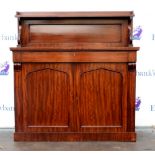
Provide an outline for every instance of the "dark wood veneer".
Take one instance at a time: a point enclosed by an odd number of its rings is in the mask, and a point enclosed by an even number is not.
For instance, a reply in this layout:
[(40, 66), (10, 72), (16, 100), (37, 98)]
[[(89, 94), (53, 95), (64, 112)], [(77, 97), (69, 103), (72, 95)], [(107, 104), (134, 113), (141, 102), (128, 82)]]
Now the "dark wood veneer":
[(135, 124), (135, 109), (136, 53), (139, 48), (132, 46), (132, 40), (129, 38), (132, 31), (132, 22), (133, 12), (17, 12), (19, 36), (17, 48), (11, 48), (13, 53), (15, 84), (15, 126), (14, 141), (100, 141), (104, 140), (113, 141), (136, 141)]

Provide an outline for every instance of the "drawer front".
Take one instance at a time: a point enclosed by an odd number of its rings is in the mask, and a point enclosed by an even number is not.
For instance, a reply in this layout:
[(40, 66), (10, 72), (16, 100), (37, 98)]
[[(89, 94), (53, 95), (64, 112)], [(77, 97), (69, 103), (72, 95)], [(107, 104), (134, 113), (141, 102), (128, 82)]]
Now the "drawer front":
[(98, 52), (22, 52), (18, 51), (20, 52), (14, 52), (13, 54), (13, 58), (14, 62), (136, 62), (136, 51), (128, 52), (129, 51), (119, 52)]

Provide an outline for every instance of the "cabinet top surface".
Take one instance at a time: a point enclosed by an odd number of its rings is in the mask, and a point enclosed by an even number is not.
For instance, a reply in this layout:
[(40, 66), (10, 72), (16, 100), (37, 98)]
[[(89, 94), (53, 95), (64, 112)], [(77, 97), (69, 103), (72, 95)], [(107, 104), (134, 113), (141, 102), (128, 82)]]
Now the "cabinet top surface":
[(44, 18), (51, 17), (130, 17), (134, 16), (134, 13), (131, 11), (103, 11), (101, 12), (18, 12), (16, 13), (16, 17), (20, 18), (21, 17), (35, 18), (35, 17), (39, 18), (40, 17), (46, 17)]

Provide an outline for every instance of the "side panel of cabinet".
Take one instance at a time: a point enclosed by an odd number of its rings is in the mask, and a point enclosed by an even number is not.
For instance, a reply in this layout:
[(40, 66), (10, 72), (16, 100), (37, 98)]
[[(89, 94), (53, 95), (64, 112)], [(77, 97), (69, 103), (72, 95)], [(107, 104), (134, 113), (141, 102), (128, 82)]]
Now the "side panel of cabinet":
[(98, 132), (106, 131), (110, 132), (121, 131), (126, 131), (127, 125), (127, 88), (127, 64), (101, 63), (83, 63), (77, 67), (76, 78), (77, 96), (77, 100), (79, 112), (79, 131), (85, 132), (100, 131)]
[(29, 132), (47, 132), (53, 131), (57, 132), (58, 131), (71, 131), (73, 124), (73, 111), (72, 107), (73, 103), (73, 82), (71, 70), (71, 64), (55, 63), (40, 63), (36, 64), (30, 63), (26, 63), (22, 65), (22, 80), (23, 102), (23, 117), (24, 131)]

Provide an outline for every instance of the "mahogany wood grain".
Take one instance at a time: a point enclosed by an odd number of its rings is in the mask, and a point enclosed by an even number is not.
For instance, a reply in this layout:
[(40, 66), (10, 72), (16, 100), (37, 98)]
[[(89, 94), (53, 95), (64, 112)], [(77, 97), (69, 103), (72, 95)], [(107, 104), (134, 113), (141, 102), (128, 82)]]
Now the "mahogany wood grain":
[(15, 105), (15, 130), (19, 132), (22, 132), (23, 130), (23, 118), (24, 120), (23, 115), (23, 100), (22, 85), (22, 81), (21, 76), (22, 78), (22, 71), (20, 67), (20, 70), (18, 66), (18, 68), (16, 67), (15, 66), (17, 64), (14, 64), (14, 88), (15, 97), (14, 101)]
[(15, 127), (14, 140), (17, 141), (108, 141), (136, 141), (135, 124), (135, 96), (136, 74), (136, 59), (138, 47), (133, 47), (130, 35), (132, 31), (132, 22), (133, 12), (130, 11), (126, 12), (113, 12), (17, 12), (16, 16), (18, 19), (18, 46), (15, 48), (10, 48), (13, 52), (14, 71), (15, 101)]
[(127, 108), (127, 104), (126, 100), (127, 94), (127, 85), (126, 87), (127, 79), (127, 71), (126, 64), (104, 63), (82, 63), (79, 65), (77, 65), (76, 78), (76, 87), (77, 92), (78, 100), (79, 117), (79, 131), (84, 132), (94, 132), (92, 131), (101, 132), (106, 131), (111, 132), (126, 131), (126, 111), (122, 110)]
[(136, 63), (128, 63), (128, 81), (129, 79), (128, 86), (128, 97), (127, 101), (128, 100), (127, 114), (128, 120), (127, 119), (127, 124), (128, 128), (127, 126), (128, 131), (135, 132), (135, 101), (136, 95), (135, 97), (136, 91)]
[(75, 142), (80, 141), (120, 141), (125, 142), (123, 141), (130, 142), (135, 142), (136, 140), (136, 136), (135, 132), (101, 132), (99, 133), (93, 132), (87, 133), (89, 132), (83, 133), (85, 132), (81, 133), (74, 132), (70, 133), (54, 133), (50, 132), (46, 133), (44, 132), (39, 133), (35, 132), (36, 133), (32, 133), (24, 132), (26, 133), (19, 132), (17, 133), (15, 133), (14, 136), (15, 141), (72, 141), (70, 142), (77, 141)]
[(58, 48), (54, 46), (51, 47), (41, 46), (40, 45), (35, 47), (14, 47), (10, 48), (11, 50), (11, 51), (15, 52), (17, 51), (24, 52), (28, 51), (33, 52), (50, 52), (57, 51), (55, 52), (63, 51), (70, 52), (75, 51), (75, 52), (80, 50), (81, 51), (88, 51), (86, 52), (93, 51), (91, 52), (99, 51), (103, 51), (101, 52), (108, 51), (113, 52), (117, 52), (121, 51), (119, 52), (128, 51), (126, 52), (138, 51), (139, 49), (139, 47), (106, 47), (101, 44), (97, 44), (93, 46), (92, 45), (80, 47), (79, 49), (78, 47), (76, 48), (71, 46), (67, 46), (64, 48), (61, 47), (61, 43)]
[(111, 52), (106, 51), (104, 52), (21, 52), (14, 52), (14, 54), (13, 58), (14, 62), (135, 62), (136, 60), (136, 51), (134, 52)]
[(79, 43), (83, 44), (83, 46), (89, 44), (102, 43), (102, 45), (107, 46), (117, 46), (119, 47), (124, 46), (128, 46), (129, 39), (128, 20), (113, 20), (102, 19), (95, 20), (93, 24), (92, 23), (90, 19), (79, 19), (75, 20), (71, 19), (64, 20), (57, 20), (53, 21), (53, 19), (45, 20), (40, 19), (34, 22), (33, 20), (22, 20), (21, 18), (21, 26), (22, 24), (20, 36), (21, 34), (21, 46), (25, 47), (26, 46), (35, 46), (40, 44), (43, 46), (56, 46), (60, 44), (62, 46), (68, 43), (71, 44), (75, 43), (74, 47), (79, 46), (78, 42)]
[(16, 13), (16, 17), (20, 18), (23, 17), (35, 18), (35, 17), (39, 18), (44, 17), (44, 18), (49, 17), (58, 17), (56, 18), (61, 17), (104, 17), (108, 18), (113, 17), (124, 17), (129, 18), (134, 16), (134, 13), (131, 11), (100, 11), (96, 12), (98, 11), (92, 12), (92, 11), (90, 12), (18, 12)]
[(22, 78), (23, 96), (23, 108), (25, 109), (25, 113), (23, 113), (24, 119), (24, 123), (25, 131), (35, 131), (39, 132), (54, 131), (71, 131), (71, 127), (73, 126), (73, 89), (72, 84), (73, 86), (73, 79), (71, 65), (62, 63), (60, 64), (55, 63), (53, 64), (44, 63), (42, 64), (35, 64), (31, 63), (27, 64), (24, 63), (22, 66), (23, 70)]
[(82, 43), (86, 42), (90, 43), (99, 42), (103, 42), (101, 43), (108, 42), (110, 43), (115, 42), (120, 42), (121, 40), (121, 31), (120, 33), (121, 28), (119, 24), (117, 25), (93, 25), (58, 25), (52, 24), (54, 25), (30, 25), (30, 37), (29, 39), (31, 43), (40, 43), (38, 42), (45, 43), (55, 43), (74, 42), (82, 42)]

